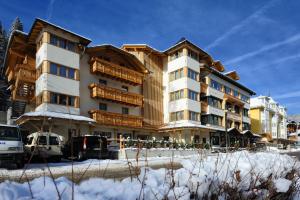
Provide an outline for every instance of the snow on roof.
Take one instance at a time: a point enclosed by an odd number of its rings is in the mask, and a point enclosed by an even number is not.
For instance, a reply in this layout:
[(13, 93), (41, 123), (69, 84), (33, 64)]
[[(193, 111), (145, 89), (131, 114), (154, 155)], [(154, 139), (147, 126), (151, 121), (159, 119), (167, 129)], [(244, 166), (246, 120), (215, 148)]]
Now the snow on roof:
[(62, 113), (55, 112), (43, 111), (39, 111), (35, 112), (29, 112), (22, 115), (16, 120), (18, 120), (23, 117), (39, 117), (37, 116), (46, 117), (51, 117), (55, 118), (68, 119), (78, 121), (94, 122), (96, 121), (92, 119), (84, 116), (79, 115), (75, 115)]
[(208, 129), (207, 128), (215, 130), (224, 131), (224, 128), (213, 127), (211, 126), (206, 126), (198, 124), (190, 123), (191, 122), (188, 122), (184, 123), (179, 123), (169, 124), (159, 129), (164, 129), (179, 128), (204, 128)]
[(122, 47), (125, 46), (145, 46), (150, 48), (158, 52), (162, 53), (163, 52), (147, 44), (132, 44), (126, 43), (128, 44), (123, 44)]
[(88, 38), (79, 34), (64, 28), (58, 25), (52, 23), (46, 20), (39, 18), (37, 18), (35, 19), (48, 24), (55, 27), (70, 33), (71, 34), (75, 35), (82, 38), (90, 41), (91, 43), (91, 39)]

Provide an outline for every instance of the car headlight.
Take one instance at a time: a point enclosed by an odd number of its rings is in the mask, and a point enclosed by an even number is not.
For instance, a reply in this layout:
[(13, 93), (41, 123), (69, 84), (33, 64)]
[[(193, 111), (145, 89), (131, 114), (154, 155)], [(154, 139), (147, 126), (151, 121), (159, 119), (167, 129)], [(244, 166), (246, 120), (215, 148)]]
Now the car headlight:
[(8, 150), (11, 151), (22, 151), (24, 149), (21, 147), (9, 147)]

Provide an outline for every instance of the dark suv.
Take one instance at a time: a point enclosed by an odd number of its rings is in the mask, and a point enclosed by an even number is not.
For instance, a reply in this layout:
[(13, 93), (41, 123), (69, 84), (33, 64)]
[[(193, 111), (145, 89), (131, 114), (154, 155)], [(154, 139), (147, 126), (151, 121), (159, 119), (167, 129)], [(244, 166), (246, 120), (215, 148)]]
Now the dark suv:
[[(109, 153), (107, 147), (107, 138), (103, 137), (90, 135), (85, 135), (87, 136), (82, 136), (72, 137), (65, 145), (62, 150), (63, 151), (63, 155), (65, 158), (72, 159), (72, 155), (74, 159), (80, 160), (91, 159), (105, 159), (109, 158)], [(72, 142), (73, 144), (73, 155), (72, 152)]]

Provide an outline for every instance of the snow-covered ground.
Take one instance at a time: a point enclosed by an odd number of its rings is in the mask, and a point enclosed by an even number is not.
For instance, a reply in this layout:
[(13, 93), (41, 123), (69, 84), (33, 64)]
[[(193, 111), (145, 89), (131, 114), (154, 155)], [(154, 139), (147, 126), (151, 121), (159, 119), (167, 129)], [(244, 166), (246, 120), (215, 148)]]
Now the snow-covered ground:
[[(151, 199), (189, 199), (207, 197), (209, 198), (213, 196), (223, 200), (227, 197), (235, 197), (239, 199), (264, 199), (276, 194), (292, 193), (292, 186), (300, 186), (300, 182), (297, 180), (299, 171), (300, 163), (291, 157), (277, 153), (266, 152), (252, 153), (244, 151), (226, 154), (222, 153), (211, 156), (203, 157), (203, 155), (192, 156), (184, 158), (175, 158), (175, 162), (180, 162), (183, 166), (183, 168), (176, 170), (161, 169), (155, 170), (145, 167), (141, 169), (141, 175), (126, 178), (120, 181), (110, 179), (94, 178), (86, 180), (74, 185), (74, 193), (75, 199), (116, 199), (120, 200)], [(0, 184), (0, 199), (7, 200), (20, 198), (25, 199), (35, 198), (36, 199), (58, 199), (58, 194), (64, 199), (71, 199), (72, 193), (72, 182), (64, 177), (59, 178), (55, 180), (56, 185), (50, 177), (40, 177), (29, 182), (21, 183), (6, 181)], [(123, 161), (111, 161), (111, 167), (117, 167), (120, 165), (128, 165), (124, 159)], [(170, 158), (152, 158), (151, 162), (170, 162)], [(300, 193), (293, 192), (293, 199), (300, 199)], [(68, 170), (70, 169), (63, 165), (62, 170)], [(294, 168), (297, 174), (290, 174)], [(108, 161), (102, 161), (101, 165), (105, 165)], [(88, 161), (81, 165), (89, 165)], [(282, 196), (283, 199), (288, 196)], [(60, 166), (53, 166), (52, 168)]]

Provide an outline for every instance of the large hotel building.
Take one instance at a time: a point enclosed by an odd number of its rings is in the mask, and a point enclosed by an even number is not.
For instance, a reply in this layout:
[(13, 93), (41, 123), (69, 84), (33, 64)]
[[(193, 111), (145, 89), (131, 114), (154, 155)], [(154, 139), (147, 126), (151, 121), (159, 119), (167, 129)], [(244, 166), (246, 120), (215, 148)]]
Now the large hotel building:
[(8, 122), (22, 125), (23, 129), (32, 132), (39, 130), (50, 131), (60, 134), (67, 138), (72, 135), (99, 134), (115, 139), (120, 135), (133, 138), (148, 139), (154, 138), (169, 140), (175, 139), (180, 142), (210, 143), (214, 145), (223, 145), (225, 140), (224, 133), (226, 125), (229, 132), (233, 130), (242, 134), (250, 130), (250, 119), (248, 115), (250, 107), (250, 96), (256, 94), (238, 82), (240, 76), (234, 71), (226, 72), (221, 62), (213, 59), (210, 55), (188, 40), (184, 39), (164, 51), (159, 51), (147, 45), (139, 44), (125, 44), (120, 48), (110, 45), (89, 46), (90, 40), (70, 31), (40, 19), (36, 19), (33, 24), (28, 34), (20, 31), (15, 31), (10, 38), (4, 66), (7, 79), (11, 93), (12, 106), (8, 113)]

